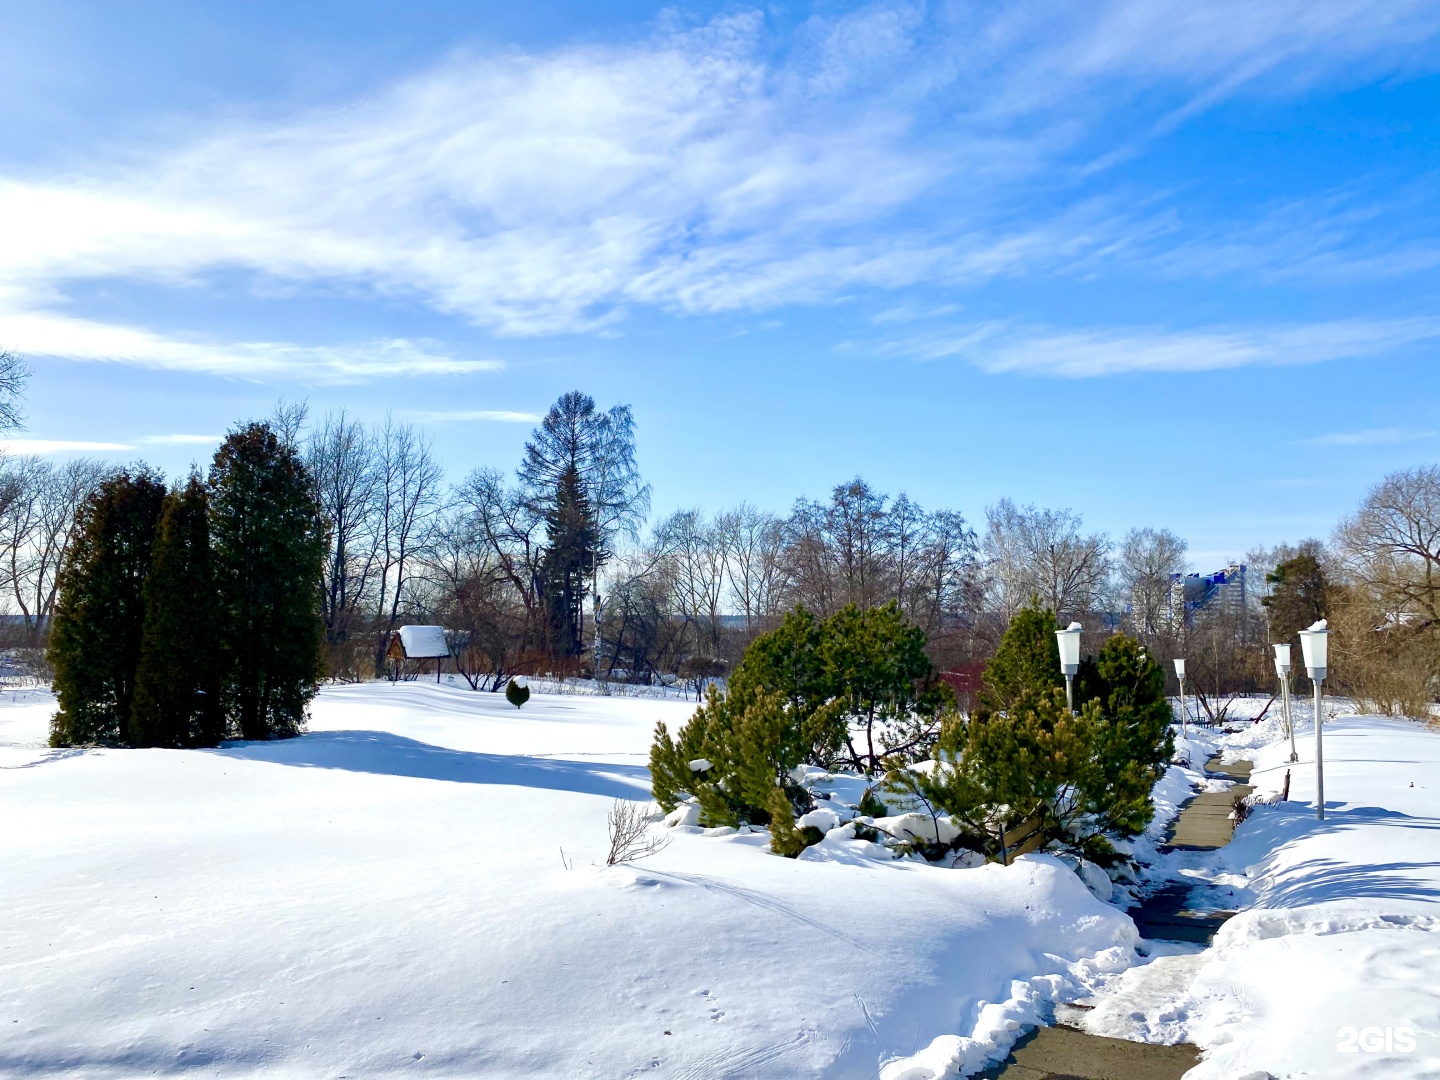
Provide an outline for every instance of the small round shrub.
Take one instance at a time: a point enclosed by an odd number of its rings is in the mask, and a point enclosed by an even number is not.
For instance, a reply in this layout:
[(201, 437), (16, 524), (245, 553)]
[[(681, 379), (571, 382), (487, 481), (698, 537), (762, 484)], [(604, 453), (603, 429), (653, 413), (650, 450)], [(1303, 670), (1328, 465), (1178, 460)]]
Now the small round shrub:
[(505, 694), (507, 700), (518, 709), (526, 703), (531, 695), (528, 685), (523, 679), (513, 678), (507, 682)]

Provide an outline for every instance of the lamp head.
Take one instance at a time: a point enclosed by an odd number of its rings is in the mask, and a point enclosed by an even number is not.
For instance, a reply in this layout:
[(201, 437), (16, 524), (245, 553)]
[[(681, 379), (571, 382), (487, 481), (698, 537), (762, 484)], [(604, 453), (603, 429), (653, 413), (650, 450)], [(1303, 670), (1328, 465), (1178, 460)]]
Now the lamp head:
[(1322, 619), (1305, 630), (1298, 632), (1301, 642), (1304, 664), (1311, 679), (1317, 681), (1323, 681), (1326, 674), (1328, 655), (1328, 637), (1329, 633), (1326, 620)]
[(1274, 647), (1276, 672), (1282, 677), (1288, 676), (1291, 669), (1291, 646), (1287, 644), (1275, 644)]
[(1175, 671), (1179, 679), (1184, 680), (1185, 674), (1186, 662), (1184, 658), (1175, 658), (1174, 663)]
[(1080, 640), (1082, 629), (1081, 624), (1073, 621), (1067, 628), (1056, 632), (1062, 671), (1066, 676), (1072, 676), (1078, 672), (1080, 653)]

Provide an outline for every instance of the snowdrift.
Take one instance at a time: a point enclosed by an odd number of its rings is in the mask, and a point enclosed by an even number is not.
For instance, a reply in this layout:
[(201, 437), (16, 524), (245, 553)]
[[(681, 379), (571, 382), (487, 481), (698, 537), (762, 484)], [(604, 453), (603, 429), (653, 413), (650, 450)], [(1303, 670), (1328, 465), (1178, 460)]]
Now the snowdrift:
[(982, 1068), (1050, 1007), (1133, 962), (1137, 936), (1129, 918), (1097, 900), (1061, 861), (1036, 855), (1011, 866), (950, 869), (873, 857), (874, 845), (836, 840), (802, 861), (769, 855), (764, 834), (707, 835), (676, 829), (666, 850), (640, 864), (604, 868), (605, 816), (613, 798), (648, 801), (646, 754), (656, 720), (677, 727), (694, 703), (535, 695), (524, 709), (452, 685), (377, 683), (322, 691), (308, 736), (204, 751), (43, 749), (44, 697), (0, 699), (0, 779), (7, 811), (0, 1017), (7, 1024), (0, 1073), (103, 1077), (200, 1069), (217, 1076), (857, 1077), (915, 1080)]

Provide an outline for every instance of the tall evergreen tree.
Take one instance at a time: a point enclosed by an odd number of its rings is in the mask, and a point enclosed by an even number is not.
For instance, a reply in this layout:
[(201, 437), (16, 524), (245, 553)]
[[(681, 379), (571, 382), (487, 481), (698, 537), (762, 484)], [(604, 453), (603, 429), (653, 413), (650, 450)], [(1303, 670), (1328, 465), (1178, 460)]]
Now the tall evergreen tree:
[(295, 449), (281, 441), (266, 423), (254, 423), (230, 434), (216, 454), (209, 479), (210, 525), (218, 605), (221, 693), (228, 717), (246, 740), (296, 735), (304, 726), (306, 707), (315, 694), (321, 670), (324, 627), (320, 609), (325, 538), (319, 503), (310, 476)]
[(1296, 555), (1278, 564), (1273, 573), (1266, 574), (1266, 582), (1274, 586), (1272, 593), (1261, 601), (1269, 612), (1271, 636), (1275, 642), (1293, 642), (1300, 631), (1326, 616), (1329, 585), (1320, 561), (1320, 546), (1315, 540), (1302, 543)]
[(582, 615), (587, 581), (594, 568), (596, 536), (594, 517), (579, 471), (569, 467), (561, 474), (553, 503), (546, 512), (547, 546), (541, 570), (548, 617), (549, 643), (552, 654), (558, 656), (578, 656), (582, 650)]
[(982, 678), (984, 685), (982, 706), (993, 711), (1011, 709), (1022, 696), (1042, 695), (1065, 684), (1059, 660), (1056, 617), (1052, 610), (1041, 608), (1037, 598), (1016, 613), (1005, 633), (995, 655), (986, 666)]
[(144, 591), (145, 622), (131, 724), (131, 741), (136, 745), (187, 747), (216, 745), (226, 734), (219, 694), (216, 599), (210, 544), (208, 493), (199, 475), (192, 473), (186, 486), (166, 496), (154, 547), (153, 560)]
[(130, 740), (130, 722), (144, 626), (144, 585), (152, 562), (152, 547), (166, 490), (161, 478), (142, 466), (106, 479), (82, 509), (76, 536), (61, 573), (48, 656), (60, 709), (52, 721), (51, 744), (57, 746), (84, 744), (127, 744)]

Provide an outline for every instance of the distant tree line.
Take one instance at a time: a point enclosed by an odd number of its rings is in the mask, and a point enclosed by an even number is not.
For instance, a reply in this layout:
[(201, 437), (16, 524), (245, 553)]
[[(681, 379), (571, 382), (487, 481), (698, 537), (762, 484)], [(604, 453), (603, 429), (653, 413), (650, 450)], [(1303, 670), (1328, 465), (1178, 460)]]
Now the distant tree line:
[[(860, 611), (891, 604), (926, 636), (926, 656), (938, 671), (963, 670), (973, 684), (1016, 613), (1034, 602), (1085, 626), (1087, 650), (1119, 631), (1136, 638), (1163, 667), (1183, 654), (1200, 709), (1219, 719), (1234, 695), (1274, 690), (1272, 643), (1293, 640), (1300, 619), (1322, 612), (1337, 623), (1335, 683), (1390, 709), (1413, 709), (1440, 689), (1432, 580), (1440, 580), (1440, 472), (1428, 467), (1388, 476), (1330, 539), (1250, 551), (1245, 601), (1177, 609), (1173, 580), (1188, 569), (1187, 544), (1169, 529), (1135, 528), (1118, 538), (1087, 530), (1075, 511), (997, 501), (974, 528), (957, 509), (923, 507), (906, 494), (880, 492), (859, 476), (777, 514), (746, 502), (712, 513), (689, 507), (652, 519), (649, 490), (637, 468), (634, 416), (625, 404), (604, 409), (578, 390), (561, 396), (536, 426), (513, 472), (485, 466), (450, 484), (423, 431), (390, 418), (368, 425), (340, 411), (311, 422), (306, 406), (281, 403), (268, 425), (303, 470), (320, 515), (323, 556), (318, 590), (326, 677), (364, 680), (382, 672), (392, 633), (407, 622), (445, 626), (458, 670), (475, 688), (499, 689), (511, 674), (587, 675), (606, 680), (705, 682), (731, 673), (750, 643), (800, 606), (821, 621), (852, 605)], [(113, 468), (84, 457), (60, 464), (33, 456), (0, 458), (0, 588), (10, 612), (0, 642), (48, 676), (43, 657), (58, 611), (61, 577), (92, 497), (114, 476)], [(27, 370), (16, 356), (0, 353), (0, 431), (19, 424), (18, 396)]]

